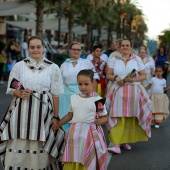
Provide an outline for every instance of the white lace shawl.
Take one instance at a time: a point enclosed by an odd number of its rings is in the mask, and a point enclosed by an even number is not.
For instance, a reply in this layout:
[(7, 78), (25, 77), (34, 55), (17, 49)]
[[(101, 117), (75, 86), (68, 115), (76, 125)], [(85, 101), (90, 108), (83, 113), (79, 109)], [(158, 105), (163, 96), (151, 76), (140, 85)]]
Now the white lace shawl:
[(53, 96), (57, 96), (62, 93), (63, 93), (63, 82), (60, 70), (58, 66), (45, 58), (43, 58), (37, 65), (34, 59), (28, 58), (26, 58), (26, 59), (15, 64), (10, 74), (8, 82), (7, 94), (12, 94), (14, 90), (10, 88), (10, 84), (13, 78), (15, 78), (21, 82), (24, 87), (24, 88), (28, 88), (33, 91), (51, 91), (51, 92)]

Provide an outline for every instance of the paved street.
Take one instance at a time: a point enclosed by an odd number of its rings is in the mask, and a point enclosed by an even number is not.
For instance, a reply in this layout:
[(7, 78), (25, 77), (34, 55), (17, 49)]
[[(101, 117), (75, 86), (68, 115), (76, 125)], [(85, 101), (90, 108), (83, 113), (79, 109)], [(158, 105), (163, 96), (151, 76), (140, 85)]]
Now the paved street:
[[(169, 170), (170, 168), (170, 118), (168, 118), (166, 122), (162, 124), (161, 125), (159, 129), (152, 128), (152, 135), (151, 140), (150, 138), (148, 142), (141, 142), (130, 145), (132, 146), (132, 150), (130, 151), (122, 150), (122, 153), (118, 155), (114, 154), (115, 155), (108, 154), (108, 158), (109, 162), (108, 170)], [(12, 96), (8, 95), (5, 94), (6, 90), (6, 86), (4, 85), (5, 86), (0, 86), (0, 119), (1, 121), (3, 117), (10, 102), (12, 98)], [(1, 164), (0, 165), (0, 170), (3, 170)], [(106, 137), (107, 139), (107, 135), (106, 133)]]

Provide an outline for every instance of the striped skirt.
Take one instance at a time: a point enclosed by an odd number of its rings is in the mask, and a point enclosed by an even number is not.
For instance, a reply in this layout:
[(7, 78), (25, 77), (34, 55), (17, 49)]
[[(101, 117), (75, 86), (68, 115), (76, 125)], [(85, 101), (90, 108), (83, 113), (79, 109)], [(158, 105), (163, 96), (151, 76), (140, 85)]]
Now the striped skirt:
[(111, 128), (112, 128), (117, 125), (117, 118), (126, 117), (136, 117), (138, 121), (139, 125), (140, 125), (147, 135), (149, 137), (151, 136), (150, 125), (152, 119), (151, 102), (144, 88), (141, 84), (125, 84), (121, 87), (120, 88), (115, 84), (113, 84), (106, 96), (106, 107), (108, 111), (109, 115), (109, 120), (106, 126), (109, 132)]
[(166, 94), (164, 93), (160, 93), (162, 94), (151, 94), (152, 108), (152, 122), (159, 123), (160, 123), (166, 120), (166, 119), (169, 115), (169, 100)]
[(68, 130), (67, 137), (66, 147), (65, 148), (63, 157), (62, 162), (67, 165), (68, 162), (79, 163), (84, 166), (87, 170), (107, 170), (107, 149), (104, 137), (103, 131), (101, 127), (102, 126), (97, 126), (97, 128), (95, 124), (75, 123), (72, 123)]
[[(51, 93), (47, 92), (34, 92), (34, 96), (35, 95), (47, 104), (44, 104), (38, 100), (38, 99), (31, 95), (29, 98), (25, 99), (17, 98), (15, 97), (12, 101), (2, 122), (0, 126), (0, 157), (2, 162), (5, 167), (5, 161), (10, 158), (6, 158), (6, 152), (13, 152), (15, 147), (11, 148), (11, 144), (10, 146), (9, 143), (13, 143), (16, 139), (22, 139), (28, 143), (28, 141), (36, 141), (41, 143), (41, 147), (33, 151), (41, 149), (45, 153), (46, 153), (58, 161), (61, 160), (64, 148), (64, 137), (65, 133), (62, 129), (58, 129), (58, 130), (54, 132), (51, 127), (51, 120), (53, 116), (53, 102)], [(20, 149), (23, 154), (26, 150), (29, 153), (33, 152), (28, 149), (24, 148), (22, 150)], [(20, 165), (17, 167), (23, 168), (30, 168), (28, 167), (23, 167)], [(30, 157), (30, 163), (32, 158)], [(7, 165), (8, 167), (11, 165)], [(47, 167), (42, 167), (45, 168)], [(37, 168), (40, 169), (42, 168)], [(19, 150), (19, 146), (18, 149)]]

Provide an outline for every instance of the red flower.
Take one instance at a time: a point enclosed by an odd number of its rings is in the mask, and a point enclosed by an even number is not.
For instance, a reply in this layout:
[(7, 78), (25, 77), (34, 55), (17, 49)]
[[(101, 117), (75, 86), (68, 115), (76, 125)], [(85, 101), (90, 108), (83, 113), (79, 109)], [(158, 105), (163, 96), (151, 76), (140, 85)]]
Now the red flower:
[(14, 81), (13, 83), (12, 81), (12, 88), (17, 89), (21, 89), (22, 85), (21, 82)]

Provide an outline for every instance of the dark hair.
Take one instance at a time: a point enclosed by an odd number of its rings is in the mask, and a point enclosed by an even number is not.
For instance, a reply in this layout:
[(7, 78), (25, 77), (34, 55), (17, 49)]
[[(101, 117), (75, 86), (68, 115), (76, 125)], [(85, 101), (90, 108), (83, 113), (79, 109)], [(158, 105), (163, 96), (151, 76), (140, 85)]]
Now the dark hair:
[(98, 48), (102, 49), (102, 44), (94, 44), (92, 48), (92, 51), (94, 51)]
[(78, 42), (74, 42), (70, 45), (69, 49), (71, 49), (73, 45), (78, 44), (76, 45), (80, 45), (81, 48), (81, 44)]
[(37, 39), (40, 40), (43, 46), (45, 45), (42, 38), (40, 36), (34, 35), (36, 36), (31, 36), (28, 40), (28, 46), (29, 48), (30, 41), (33, 40)]
[(163, 48), (164, 50), (164, 55), (166, 54), (166, 50), (165, 47), (161, 46), (158, 50), (158, 54), (160, 54), (160, 49)]
[(156, 66), (156, 67), (155, 71), (157, 68), (161, 68), (163, 72), (164, 70), (165, 69), (161, 66)]
[(79, 76), (86, 76), (90, 78), (91, 82), (93, 82), (94, 78), (93, 80), (94, 75), (94, 71), (93, 73), (92, 69), (83, 69), (85, 70), (81, 70), (77, 75), (77, 80)]

